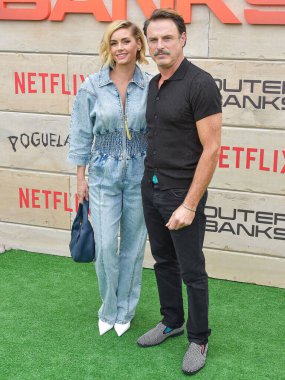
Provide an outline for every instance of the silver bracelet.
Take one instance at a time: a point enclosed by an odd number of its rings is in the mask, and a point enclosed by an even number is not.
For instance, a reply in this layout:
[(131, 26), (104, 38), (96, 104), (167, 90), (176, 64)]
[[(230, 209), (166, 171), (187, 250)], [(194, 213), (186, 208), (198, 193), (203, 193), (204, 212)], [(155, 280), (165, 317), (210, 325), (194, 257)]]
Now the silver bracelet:
[(193, 209), (187, 206), (183, 203), (182, 202), (182, 206), (189, 211), (194, 212), (192, 213), (196, 213), (196, 209)]

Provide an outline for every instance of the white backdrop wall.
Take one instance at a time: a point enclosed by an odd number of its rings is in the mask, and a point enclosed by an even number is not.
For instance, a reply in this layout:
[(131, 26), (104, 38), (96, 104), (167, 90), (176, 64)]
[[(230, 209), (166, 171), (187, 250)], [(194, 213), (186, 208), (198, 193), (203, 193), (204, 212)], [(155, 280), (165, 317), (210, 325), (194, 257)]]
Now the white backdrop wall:
[[(207, 231), (205, 245), (208, 274), (213, 277), (281, 287), (285, 287), (285, 117), (285, 2), (273, 7), (261, 5), (262, 1), (225, 0), (218, 3), (223, 3), (241, 23), (226, 24), (210, 8), (211, 3), (192, 6), (192, 22), (187, 25), (188, 40), (185, 49), (186, 57), (212, 74), (223, 95), (223, 133), (222, 148), (218, 168), (211, 183), (207, 208)], [(106, 25), (91, 14), (67, 14), (62, 22), (48, 20), (36, 21), (3, 20), (6, 11), (1, 4), (0, 9), (0, 174), (1, 178), (0, 219), (0, 244), (7, 248), (15, 248), (60, 255), (69, 255), (68, 246), (71, 225), (76, 209), (76, 185), (75, 168), (67, 164), (69, 118), (75, 94), (85, 77), (99, 69), (98, 46)], [(146, 5), (158, 6), (167, 2), (127, 0), (127, 17), (142, 27), (145, 17), (144, 12)], [(277, 25), (254, 25), (249, 22), (248, 10), (261, 11), (266, 15), (273, 11), (278, 12)], [(112, 7), (120, 11), (125, 1), (101, 1), (112, 16)], [(153, 263), (148, 245), (144, 265), (150, 268)], [(156, 74), (156, 67), (150, 59), (150, 64), (142, 68)], [(167, 3), (180, 7), (188, 1), (171, 1)], [(51, 10), (59, 3), (52, 1)], [(186, 9), (190, 18), (190, 4)], [(267, 5), (275, 2), (268, 0)]]

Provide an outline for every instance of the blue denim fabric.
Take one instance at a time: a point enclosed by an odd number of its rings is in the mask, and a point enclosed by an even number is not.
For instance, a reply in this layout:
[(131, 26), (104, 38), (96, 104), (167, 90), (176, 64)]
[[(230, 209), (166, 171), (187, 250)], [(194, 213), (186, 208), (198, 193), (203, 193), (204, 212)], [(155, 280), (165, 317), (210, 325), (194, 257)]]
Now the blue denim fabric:
[[(98, 314), (101, 320), (111, 324), (118, 323), (126, 323), (133, 318), (140, 293), (143, 256), (145, 248), (146, 234), (142, 206), (140, 184), (144, 168), (144, 159), (146, 152), (146, 125), (145, 114), (148, 86), (150, 76), (142, 71), (136, 66), (133, 79), (127, 86), (125, 112), (124, 112), (119, 92), (110, 78), (110, 68), (102, 68), (99, 73), (89, 76), (80, 89), (75, 100), (71, 119), (69, 161), (77, 165), (85, 166), (89, 164), (89, 192), (91, 215), (96, 245), (96, 268), (102, 304)], [(132, 140), (127, 138), (124, 122), (126, 117)], [(121, 238), (118, 244), (119, 232)]]

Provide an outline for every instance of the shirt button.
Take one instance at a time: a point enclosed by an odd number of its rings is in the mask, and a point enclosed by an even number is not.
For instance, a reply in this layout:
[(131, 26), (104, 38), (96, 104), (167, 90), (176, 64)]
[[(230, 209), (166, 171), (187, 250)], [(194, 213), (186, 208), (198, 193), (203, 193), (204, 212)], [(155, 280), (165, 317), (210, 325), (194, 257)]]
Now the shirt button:
[(158, 95), (155, 99), (157, 101), (160, 99)]
[(156, 119), (159, 117), (155, 114), (154, 117)]
[(156, 151), (153, 151), (153, 155), (156, 155)]

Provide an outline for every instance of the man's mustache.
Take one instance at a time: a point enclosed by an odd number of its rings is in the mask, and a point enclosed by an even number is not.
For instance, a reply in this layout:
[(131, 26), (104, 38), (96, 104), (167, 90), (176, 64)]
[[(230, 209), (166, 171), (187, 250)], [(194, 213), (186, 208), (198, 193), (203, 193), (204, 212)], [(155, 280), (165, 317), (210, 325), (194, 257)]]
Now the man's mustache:
[(161, 54), (166, 55), (170, 55), (170, 52), (167, 50), (161, 49), (157, 49), (154, 51), (154, 55), (156, 58), (156, 56)]

